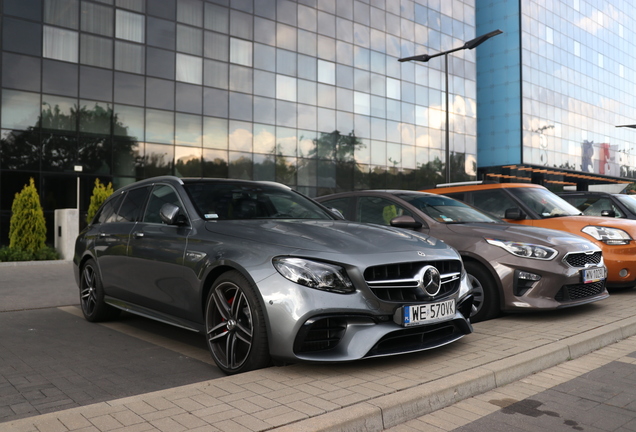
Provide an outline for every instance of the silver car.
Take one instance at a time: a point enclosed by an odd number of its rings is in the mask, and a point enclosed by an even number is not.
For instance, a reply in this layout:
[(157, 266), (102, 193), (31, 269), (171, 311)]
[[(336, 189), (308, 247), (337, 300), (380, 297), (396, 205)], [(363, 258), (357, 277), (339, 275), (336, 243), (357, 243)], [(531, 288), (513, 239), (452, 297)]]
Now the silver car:
[(229, 374), (297, 361), (337, 362), (425, 350), (453, 342), (473, 331), (469, 319), (472, 307), (471, 288), (458, 253), (436, 238), (403, 230), (344, 221), (314, 201), (282, 185), (268, 182), (158, 177), (131, 184), (115, 192), (102, 206), (91, 223), (77, 237), (74, 260), (75, 276), (79, 287), (81, 308), (89, 322), (114, 318), (123, 310), (204, 334), (213, 359), (221, 370)]

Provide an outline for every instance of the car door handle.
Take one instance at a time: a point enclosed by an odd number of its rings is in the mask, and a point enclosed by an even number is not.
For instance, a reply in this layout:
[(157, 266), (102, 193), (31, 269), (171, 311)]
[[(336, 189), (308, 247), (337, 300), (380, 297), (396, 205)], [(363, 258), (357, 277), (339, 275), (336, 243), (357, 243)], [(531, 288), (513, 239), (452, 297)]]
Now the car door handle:
[(136, 232), (133, 234), (135, 238), (142, 238), (144, 237), (144, 233), (142, 232)]

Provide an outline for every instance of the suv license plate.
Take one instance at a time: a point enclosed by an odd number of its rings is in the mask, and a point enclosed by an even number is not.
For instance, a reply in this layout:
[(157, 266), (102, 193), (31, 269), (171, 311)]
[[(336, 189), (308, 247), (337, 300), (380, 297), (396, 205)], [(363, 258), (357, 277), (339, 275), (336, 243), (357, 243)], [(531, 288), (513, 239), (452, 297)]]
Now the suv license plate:
[(448, 320), (453, 318), (455, 314), (455, 299), (452, 299), (435, 303), (416, 305), (403, 306), (403, 326), (407, 327), (417, 325), (426, 324)]
[(599, 268), (589, 269), (582, 270), (583, 274), (583, 283), (590, 283), (597, 282), (606, 278), (606, 270), (603, 266)]

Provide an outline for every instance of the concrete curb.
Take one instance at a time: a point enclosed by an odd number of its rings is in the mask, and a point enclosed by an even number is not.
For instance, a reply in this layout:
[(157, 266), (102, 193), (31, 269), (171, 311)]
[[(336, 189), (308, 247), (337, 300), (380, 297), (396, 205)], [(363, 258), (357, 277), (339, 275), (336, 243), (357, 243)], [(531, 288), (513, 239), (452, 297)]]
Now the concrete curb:
[(582, 356), (636, 334), (636, 317), (632, 317), (599, 328), (499, 360), (483, 366), (397, 392), (338, 410), (273, 429), (276, 432), (314, 431), (318, 432), (362, 432), (381, 431), (451, 405), (465, 399), (505, 385), (562, 363)]

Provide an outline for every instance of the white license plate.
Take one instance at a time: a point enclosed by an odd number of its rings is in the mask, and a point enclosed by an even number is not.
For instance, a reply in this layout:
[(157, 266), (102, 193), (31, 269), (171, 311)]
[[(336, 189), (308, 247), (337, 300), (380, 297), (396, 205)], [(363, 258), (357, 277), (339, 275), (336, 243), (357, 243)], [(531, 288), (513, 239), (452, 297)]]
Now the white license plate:
[(583, 283), (590, 283), (597, 282), (606, 278), (606, 270), (603, 266), (599, 268), (589, 269), (582, 270)]
[(403, 306), (403, 326), (411, 326), (432, 323), (452, 319), (455, 314), (455, 299), (451, 299), (449, 300), (435, 303), (416, 305)]

